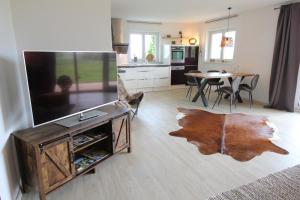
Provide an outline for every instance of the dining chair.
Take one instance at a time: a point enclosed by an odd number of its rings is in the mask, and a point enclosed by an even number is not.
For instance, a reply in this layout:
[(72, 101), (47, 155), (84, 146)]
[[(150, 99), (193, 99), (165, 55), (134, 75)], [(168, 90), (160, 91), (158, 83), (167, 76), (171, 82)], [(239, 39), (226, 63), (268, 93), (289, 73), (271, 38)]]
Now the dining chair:
[[(209, 100), (210, 95), (212, 86), (216, 86), (218, 90), (219, 89), (220, 89), (221, 86), (224, 85), (224, 81), (220, 81), (222, 80), (219, 78), (215, 78), (213, 79), (209, 79), (207, 83), (208, 86), (206, 90), (205, 95), (206, 95), (208, 91), (208, 95), (207, 99)], [(208, 70), (207, 72), (209, 73), (216, 72), (221, 72), (217, 70)]]
[(226, 94), (230, 96), (230, 113), (232, 112), (232, 108), (233, 102), (236, 108), (236, 100), (235, 95), (236, 97), (236, 92), (238, 92), (240, 83), (242, 78), (243, 77), (237, 77), (233, 79), (230, 86), (225, 86), (221, 87), (215, 91), (218, 92), (218, 95), (212, 108), (213, 110), (215, 106), (218, 102), (218, 107), (222, 99), (224, 94)]
[(248, 92), (249, 98), (250, 109), (251, 107), (252, 109), (253, 104), (253, 100), (252, 93), (256, 87), (259, 79), (259, 75), (257, 73), (252, 79), (250, 85), (246, 84), (241, 84), (239, 87), (239, 93), (240, 91), (244, 91)]
[[(197, 86), (197, 82), (195, 78), (190, 76), (187, 76), (186, 86), (187, 84), (189, 87), (186, 95), (186, 99), (189, 95), (189, 100), (190, 100), (192, 92), (193, 87), (196, 86)], [(188, 71), (188, 73), (201, 73), (201, 71), (197, 70), (192, 70)]]

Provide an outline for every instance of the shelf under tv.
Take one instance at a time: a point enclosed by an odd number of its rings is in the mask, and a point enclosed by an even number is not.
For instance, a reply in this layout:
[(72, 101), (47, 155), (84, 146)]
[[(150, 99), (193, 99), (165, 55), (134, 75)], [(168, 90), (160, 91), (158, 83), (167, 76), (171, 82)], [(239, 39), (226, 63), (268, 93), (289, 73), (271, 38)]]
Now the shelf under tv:
[(76, 171), (76, 175), (79, 175), (89, 171), (92, 168), (113, 154), (113, 148), (111, 144), (113, 143), (113, 138), (112, 134), (108, 134), (111, 130), (111, 123), (106, 123), (99, 126), (89, 130), (83, 132), (77, 135), (73, 136), (74, 158), (74, 162)]
[(95, 161), (95, 162), (84, 169), (80, 171), (78, 171), (76, 172), (76, 176), (78, 176), (83, 175), (88, 173), (96, 167), (94, 166), (96, 166), (100, 163), (107, 159), (108, 158), (112, 156), (113, 155), (108, 153), (107, 155), (103, 156), (103, 158), (97, 161)]
[(74, 153), (80, 152), (81, 151), (87, 148), (88, 147), (93, 145), (106, 139), (108, 139), (109, 135), (104, 135), (106, 136), (101, 137), (103, 138), (95, 139), (89, 142), (79, 146), (75, 148), (74, 149)]

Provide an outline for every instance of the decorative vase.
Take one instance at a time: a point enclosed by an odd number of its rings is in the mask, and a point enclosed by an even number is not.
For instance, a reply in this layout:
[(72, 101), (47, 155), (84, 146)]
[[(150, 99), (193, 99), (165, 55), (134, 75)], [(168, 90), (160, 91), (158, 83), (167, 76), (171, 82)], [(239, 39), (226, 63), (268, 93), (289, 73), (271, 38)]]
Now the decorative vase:
[(146, 56), (146, 60), (149, 62), (153, 62), (154, 60), (154, 55), (151, 53), (150, 53)]

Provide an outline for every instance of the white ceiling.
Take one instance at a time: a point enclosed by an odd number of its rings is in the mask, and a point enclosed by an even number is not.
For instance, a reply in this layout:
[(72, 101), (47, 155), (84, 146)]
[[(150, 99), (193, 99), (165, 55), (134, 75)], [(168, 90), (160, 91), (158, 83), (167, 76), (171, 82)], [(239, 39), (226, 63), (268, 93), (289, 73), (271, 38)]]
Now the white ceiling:
[(282, 3), (288, 2), (290, 0), (112, 0), (112, 16), (115, 17), (133, 20), (153, 21), (164, 22), (190, 22), (203, 21), (226, 15), (228, 14), (227, 9), (230, 5), (233, 8), (231, 13), (239, 13), (244, 11), (256, 9), (260, 7), (275, 5)]

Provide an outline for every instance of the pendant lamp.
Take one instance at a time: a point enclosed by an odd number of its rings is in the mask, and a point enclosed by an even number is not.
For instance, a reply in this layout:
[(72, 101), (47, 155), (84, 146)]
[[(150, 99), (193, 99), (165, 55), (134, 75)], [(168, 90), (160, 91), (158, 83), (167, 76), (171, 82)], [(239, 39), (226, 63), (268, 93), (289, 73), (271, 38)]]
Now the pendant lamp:
[[(221, 47), (223, 48), (227, 46), (232, 46), (233, 42), (233, 38), (231, 37), (226, 37), (224, 34), (222, 37), (221, 43)], [(227, 26), (227, 30), (225, 34), (229, 31), (229, 22), (231, 14), (230, 12), (231, 12), (232, 7), (229, 7), (228, 10)]]

